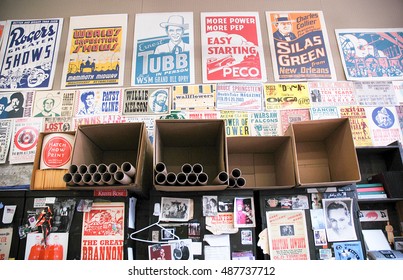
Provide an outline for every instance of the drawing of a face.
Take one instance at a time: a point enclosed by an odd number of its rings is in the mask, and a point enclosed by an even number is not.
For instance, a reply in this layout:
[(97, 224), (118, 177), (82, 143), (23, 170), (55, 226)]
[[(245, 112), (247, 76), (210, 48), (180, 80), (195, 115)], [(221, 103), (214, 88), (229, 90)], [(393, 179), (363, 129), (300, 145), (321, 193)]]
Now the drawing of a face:
[(43, 83), (48, 77), (49, 75), (44, 72), (44, 70), (36, 68), (33, 68), (31, 72), (27, 78), (29, 88), (30, 87), (36, 87)]
[(43, 104), (44, 110), (46, 112), (51, 112), (54, 106), (54, 102), (55, 103), (53, 99), (46, 99)]
[(175, 44), (177, 44), (181, 42), (181, 39), (183, 35), (184, 31), (182, 27), (176, 26), (168, 26), (166, 30), (168, 35), (171, 39), (171, 41)]
[(291, 31), (292, 33), (292, 23), (290, 22), (279, 22), (277, 25), (278, 28), (280, 32), (284, 35), (286, 35), (290, 33)]

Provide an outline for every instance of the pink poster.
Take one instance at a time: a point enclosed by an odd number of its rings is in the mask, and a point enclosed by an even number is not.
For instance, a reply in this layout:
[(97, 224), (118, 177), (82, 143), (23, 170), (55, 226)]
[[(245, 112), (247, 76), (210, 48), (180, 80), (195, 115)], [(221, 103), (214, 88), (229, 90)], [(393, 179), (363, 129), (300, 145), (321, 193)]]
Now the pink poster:
[(265, 68), (260, 26), (259, 15), (257, 12), (241, 12), (229, 13), (201, 13), (201, 31), (202, 53), (203, 83), (216, 82), (235, 82), (239, 81), (246, 82), (265, 82), (267, 77)]

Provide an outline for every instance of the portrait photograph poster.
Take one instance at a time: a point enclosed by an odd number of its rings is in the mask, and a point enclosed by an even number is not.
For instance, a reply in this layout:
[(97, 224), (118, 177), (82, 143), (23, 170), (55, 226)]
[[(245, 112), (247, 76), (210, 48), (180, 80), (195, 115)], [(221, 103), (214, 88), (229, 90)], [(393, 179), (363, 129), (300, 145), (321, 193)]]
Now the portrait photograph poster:
[(345, 75), (347, 80), (375, 81), (378, 80), (399, 80), (403, 79), (403, 73), (400, 69), (403, 67), (403, 54), (401, 50), (403, 43), (403, 28), (377, 28), (375, 29), (335, 29), (335, 33), (344, 70)]
[(274, 12), (266, 12), (266, 19), (273, 65), (273, 69), (275, 81), (295, 81), (318, 80), (336, 80), (336, 75), (323, 14), (322, 11), (278, 11)]
[(335, 242), (344, 241), (357, 240), (357, 235), (355, 230), (353, 212), (353, 200), (350, 198), (327, 198), (322, 200), (323, 206), (326, 224), (326, 230), (327, 238), (329, 242)]
[[(8, 20), (6, 24), (0, 39), (1, 43), (0, 58), (0, 91), (21, 90), (33, 89), (46, 90), (52, 89), (59, 48), (60, 39), (63, 26), (63, 18), (51, 18), (47, 19), (40, 19)], [(24, 38), (32, 38), (30, 41)]]
[(127, 31), (127, 26), (128, 14), (110, 14), (108, 15), (80, 16), (70, 17), (70, 22), (62, 74), (61, 89), (90, 87), (123, 86), (124, 72), (125, 54)]
[(179, 12), (175, 13), (137, 13), (135, 20), (133, 55), (131, 82), (131, 86), (142, 85), (162, 85), (191, 84), (195, 84), (194, 61), (194, 43), (193, 20), (193, 12)]
[(270, 256), (272, 260), (310, 260), (309, 244), (307, 235), (306, 220), (304, 210), (288, 210), (286, 211), (277, 210), (273, 211), (266, 211), (266, 216), (269, 240)]
[(259, 13), (255, 12), (241, 12), (205, 13), (201, 12), (201, 34), (203, 83), (216, 82), (265, 82), (267, 79), (260, 25)]

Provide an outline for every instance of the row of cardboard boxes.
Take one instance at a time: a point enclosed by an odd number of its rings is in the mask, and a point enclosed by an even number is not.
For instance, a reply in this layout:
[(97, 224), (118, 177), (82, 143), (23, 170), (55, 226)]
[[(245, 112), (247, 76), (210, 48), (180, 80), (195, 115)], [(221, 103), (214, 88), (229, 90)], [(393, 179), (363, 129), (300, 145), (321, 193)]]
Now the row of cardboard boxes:
[[(38, 141), (31, 182), (31, 189), (67, 189), (82, 190), (105, 188), (125, 189), (146, 197), (152, 185), (157, 191), (208, 191), (223, 190), (229, 187), (228, 181), (217, 183), (215, 179), (220, 172), (228, 172), (235, 168), (239, 168), (245, 181), (243, 188), (256, 189), (278, 189), (298, 187), (313, 187), (345, 185), (361, 181), (361, 177), (356, 153), (349, 121), (347, 118), (305, 121), (292, 123), (289, 127), (284, 136), (268, 136), (226, 137), (224, 120), (156, 120), (153, 145), (150, 140), (144, 122), (92, 125), (82, 125), (74, 132), (65, 132), (75, 136), (71, 156), (71, 164), (75, 166), (97, 164), (121, 164), (127, 162), (131, 162), (137, 171), (131, 183), (111, 185), (82, 185), (66, 184), (62, 177), (69, 170), (48, 170), (40, 169), (40, 164), (43, 139), (48, 133), (41, 133)], [(155, 165), (162, 162), (169, 172), (179, 173), (184, 163), (201, 164), (208, 179), (206, 184), (200, 185), (183, 184), (179, 185), (160, 184), (155, 181)]]

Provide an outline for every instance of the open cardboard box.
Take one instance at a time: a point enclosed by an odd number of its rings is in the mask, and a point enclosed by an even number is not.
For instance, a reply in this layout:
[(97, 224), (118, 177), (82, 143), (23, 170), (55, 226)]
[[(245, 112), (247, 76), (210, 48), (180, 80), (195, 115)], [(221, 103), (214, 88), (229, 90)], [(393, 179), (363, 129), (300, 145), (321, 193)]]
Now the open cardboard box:
[[(30, 190), (67, 190), (66, 184), (63, 180), (63, 175), (69, 171), (66, 169), (47, 169), (41, 170), (40, 167), (41, 158), (42, 154), (42, 150), (44, 142), (44, 137), (47, 135), (54, 134), (55, 132), (41, 132), (38, 137), (35, 156), (31, 178), (30, 186)], [(68, 132), (57, 132), (59, 134), (68, 134), (74, 136), (75, 132), (72, 131)]]
[(339, 118), (335, 119), (316, 120), (297, 122), (291, 123), (284, 135), (292, 136), (297, 186), (306, 187), (347, 185), (348, 184), (359, 182), (361, 178), (358, 162), (350, 125), (348, 118)]
[(239, 168), (242, 172), (241, 176), (246, 179), (246, 183), (243, 189), (282, 189), (296, 187), (293, 157), (292, 142), (291, 137), (287, 136), (251, 136), (249, 137), (227, 137), (228, 162), (229, 172), (235, 168)]
[(136, 168), (136, 172), (133, 183), (126, 185), (119, 184), (109, 185), (80, 185), (66, 186), (70, 189), (78, 190), (79, 189), (85, 190), (104, 189), (126, 189), (135, 193), (141, 196), (148, 197), (150, 187), (152, 184), (152, 168), (153, 151), (151, 143), (148, 137), (146, 127), (143, 122), (135, 122), (133, 123), (117, 123), (90, 125), (80, 125), (76, 131), (72, 160), (72, 164), (79, 165), (84, 164), (88, 165), (93, 163), (98, 165), (102, 163), (107, 164), (115, 163), (120, 165), (125, 162), (129, 162)]
[(208, 176), (208, 180), (207, 185), (163, 185), (157, 184), (154, 179), (154, 186), (156, 190), (161, 191), (177, 192), (186, 191), (210, 191), (223, 190), (228, 187), (228, 183), (219, 185), (212, 183), (215, 177), (222, 171), (228, 172), (227, 153), (225, 129), (225, 125), (224, 120), (156, 120), (155, 124), (154, 143), (154, 167), (158, 162), (163, 162), (166, 166), (168, 172), (179, 173), (183, 164), (187, 163), (192, 164), (199, 163), (203, 166), (203, 170)]

